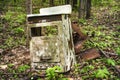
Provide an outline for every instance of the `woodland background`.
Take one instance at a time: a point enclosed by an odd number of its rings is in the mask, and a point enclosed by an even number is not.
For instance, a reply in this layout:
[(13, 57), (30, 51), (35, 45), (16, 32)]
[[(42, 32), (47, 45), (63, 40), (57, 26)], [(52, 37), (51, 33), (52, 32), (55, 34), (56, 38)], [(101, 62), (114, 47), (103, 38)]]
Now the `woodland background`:
[[(27, 39), (26, 29), (27, 25), (26, 24), (26, 15), (32, 13), (39, 13), (39, 9), (45, 7), (56, 6), (58, 5), (71, 4), (73, 9), (72, 12), (71, 16), (71, 20), (78, 20), (79, 24), (80, 27), (81, 25), (82, 31), (82, 32), (89, 36), (91, 39), (95, 44), (94, 46), (90, 41), (86, 41), (84, 45), (83, 49), (81, 49), (81, 52), (87, 49), (92, 48), (98, 46), (105, 51), (116, 54), (117, 55), (111, 56), (110, 55), (110, 59), (106, 59), (103, 55), (99, 58), (93, 60), (87, 61), (81, 61), (78, 57), (78, 63), (76, 64), (74, 69), (68, 74), (61, 75), (66, 78), (62, 80), (64, 80), (67, 78), (73, 78), (77, 80), (104, 80), (102, 79), (109, 80), (120, 80), (120, 75), (110, 65), (114, 66), (116, 65), (120, 70), (120, 1), (118, 0), (0, 0), (0, 79), (3, 80), (33, 80), (40, 80), (42, 79), (39, 75), (35, 76), (34, 75), (38, 74), (30, 69), (30, 65), (29, 46), (28, 47), (26, 43), (28, 43), (26, 37)], [(59, 76), (56, 74), (54, 75), (55, 79), (53, 80), (57, 80)], [(46, 80), (50, 80), (51, 75), (47, 77)]]

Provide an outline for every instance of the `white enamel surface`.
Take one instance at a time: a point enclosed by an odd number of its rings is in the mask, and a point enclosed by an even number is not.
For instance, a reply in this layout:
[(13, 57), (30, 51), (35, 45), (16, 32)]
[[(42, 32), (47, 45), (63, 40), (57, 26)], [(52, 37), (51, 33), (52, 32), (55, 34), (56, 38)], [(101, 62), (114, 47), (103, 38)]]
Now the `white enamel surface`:
[(41, 8), (40, 10), (40, 14), (43, 15), (47, 15), (60, 14), (71, 14), (72, 9), (71, 5), (61, 5), (63, 6), (58, 6), (46, 8)]

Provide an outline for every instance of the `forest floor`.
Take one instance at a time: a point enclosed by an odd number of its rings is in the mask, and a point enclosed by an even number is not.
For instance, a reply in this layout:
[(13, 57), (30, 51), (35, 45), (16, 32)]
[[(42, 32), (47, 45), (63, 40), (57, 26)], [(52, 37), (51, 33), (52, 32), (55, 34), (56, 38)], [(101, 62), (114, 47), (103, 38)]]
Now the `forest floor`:
[[(118, 55), (110, 56), (111, 59), (106, 59), (103, 55), (100, 57), (99, 58), (87, 61), (82, 61), (77, 55), (77, 63), (75, 67), (67, 74), (64, 75), (67, 77), (69, 77), (74, 80), (103, 80), (101, 79), (108, 80), (120, 80), (120, 76), (119, 74), (110, 64), (115, 65), (120, 69), (120, 29), (120, 11), (116, 11), (114, 12), (109, 8), (103, 8), (99, 9), (92, 9), (92, 13), (93, 13), (90, 19), (86, 20), (82, 19), (79, 20), (80, 25), (82, 28), (83, 32), (87, 34), (93, 42), (97, 45), (103, 50), (108, 52), (117, 54)], [(0, 80), (30, 80), (31, 75), (37, 74), (35, 72), (30, 69), (30, 52), (28, 47), (21, 45), (10, 49), (0, 49)], [(82, 50), (80, 51), (84, 51), (90, 48), (95, 48), (96, 46), (91, 44), (89, 41), (86, 41)], [(4, 37), (4, 34), (3, 36), (1, 32), (1, 37)], [(2, 42), (0, 42), (0, 45), (2, 45)], [(38, 79), (34, 79), (32, 80), (36, 80)], [(102, 76), (99, 76), (100, 75)]]

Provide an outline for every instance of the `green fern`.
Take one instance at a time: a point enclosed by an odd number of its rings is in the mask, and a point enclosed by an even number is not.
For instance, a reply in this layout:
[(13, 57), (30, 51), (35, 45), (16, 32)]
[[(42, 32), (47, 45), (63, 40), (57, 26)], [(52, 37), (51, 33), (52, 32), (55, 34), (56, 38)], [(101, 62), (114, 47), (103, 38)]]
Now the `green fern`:
[(57, 66), (53, 66), (55, 67), (49, 68), (46, 70), (46, 76), (47, 76), (46, 80), (69, 80), (67, 78), (63, 78), (63, 76), (64, 75), (60, 74), (57, 73), (62, 71), (61, 67)]
[(103, 79), (104, 78), (108, 78), (108, 74), (109, 76), (110, 74), (105, 66), (103, 69), (99, 69), (94, 72), (94, 74), (95, 78), (99, 78)]
[(109, 66), (110, 65), (115, 66), (115, 61), (112, 59), (107, 59), (106, 62)]

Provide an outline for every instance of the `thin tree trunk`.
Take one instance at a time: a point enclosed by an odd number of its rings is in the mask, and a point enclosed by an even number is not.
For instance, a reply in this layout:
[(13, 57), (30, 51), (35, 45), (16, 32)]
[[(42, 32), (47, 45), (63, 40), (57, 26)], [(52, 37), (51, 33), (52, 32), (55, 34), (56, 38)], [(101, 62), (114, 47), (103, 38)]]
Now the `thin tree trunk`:
[(32, 14), (32, 0), (27, 0), (26, 3), (27, 10), (27, 14)]
[(76, 8), (77, 6), (77, 0), (73, 0), (73, 8)]
[(63, 4), (63, 0), (59, 0), (59, 3), (60, 5)]
[(84, 18), (88, 19), (90, 17), (91, 5), (91, 0), (80, 0), (79, 10), (79, 14), (78, 17), (80, 18)]
[(78, 17), (81, 18), (85, 18), (86, 12), (86, 0), (80, 0), (79, 9), (79, 13)]
[(90, 18), (91, 8), (91, 0), (87, 0), (87, 8), (86, 12), (87, 10), (86, 15), (86, 19)]
[[(32, 0), (26, 0), (26, 8), (27, 14), (32, 14)], [(30, 30), (28, 26), (27, 27), (26, 31), (27, 37), (26, 44), (28, 48), (29, 45), (29, 41), (30, 37), (29, 33), (30, 34), (29, 32)]]
[(42, 2), (46, 2), (46, 0), (42, 0)]
[(54, 0), (50, 0), (50, 6), (54, 6)]
[(65, 4), (69, 4), (70, 2), (70, 0), (65, 0)]

